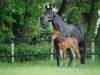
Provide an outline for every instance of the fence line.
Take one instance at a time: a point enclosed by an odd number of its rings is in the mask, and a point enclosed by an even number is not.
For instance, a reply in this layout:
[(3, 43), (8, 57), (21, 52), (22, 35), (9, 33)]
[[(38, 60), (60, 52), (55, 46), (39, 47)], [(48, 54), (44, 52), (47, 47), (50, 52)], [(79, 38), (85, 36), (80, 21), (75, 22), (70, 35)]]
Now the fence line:
[[(52, 58), (53, 60), (53, 54), (56, 54), (56, 52), (53, 52), (53, 51), (51, 53), (43, 53), (43, 54), (33, 54), (33, 55), (14, 55), (14, 51), (15, 50), (14, 47), (15, 45), (14, 44), (16, 44), (16, 43), (29, 43), (30, 41), (10, 41), (10, 42), (0, 42), (0, 43), (10, 43), (11, 44), (11, 55), (0, 55), (0, 57), (11, 57), (11, 63), (14, 63), (14, 57), (21, 57), (21, 56), (37, 56), (37, 55), (51, 55)], [(94, 63), (94, 55), (97, 55), (97, 53), (95, 53), (95, 51), (94, 51), (95, 49), (94, 48), (95, 48), (95, 42), (98, 42), (94, 40), (88, 42), (91, 42), (91, 53), (89, 53), (91, 55), (91, 58)], [(47, 40), (38, 41), (38, 42), (47, 41)], [(98, 41), (99, 42), (99, 41)], [(51, 50), (52, 50), (52, 49)]]
[[(31, 43), (33, 41), (0, 41), (0, 43), (16, 43), (14, 44), (19, 43)], [(53, 41), (51, 39), (49, 40), (37, 40), (37, 42), (35, 43), (46, 41)], [(97, 40), (90, 40), (85, 42), (100, 42), (100, 40), (96, 41)]]
[[(24, 57), (27, 56), (25, 57), (30, 56), (36, 56), (41, 55), (39, 56), (43, 55), (47, 55), (56, 54), (58, 53), (54, 52), (52, 53), (43, 53), (39, 54), (41, 53), (36, 54), (26, 55), (0, 55), (0, 57), (21, 57), (22, 56)], [(97, 53), (88, 53), (88, 55), (97, 55)]]

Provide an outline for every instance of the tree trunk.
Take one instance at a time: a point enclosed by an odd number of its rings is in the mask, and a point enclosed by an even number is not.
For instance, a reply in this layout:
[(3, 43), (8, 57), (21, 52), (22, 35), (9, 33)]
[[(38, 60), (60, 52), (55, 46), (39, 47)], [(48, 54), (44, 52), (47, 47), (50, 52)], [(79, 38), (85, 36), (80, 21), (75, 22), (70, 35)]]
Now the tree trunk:
[(93, 0), (91, 6), (90, 14), (89, 19), (87, 22), (88, 24), (87, 33), (88, 37), (87, 35), (88, 38), (86, 39), (91, 40), (91, 38), (95, 37), (94, 36), (94, 35), (96, 24), (98, 17), (98, 12), (97, 14), (98, 9), (96, 9), (96, 7), (95, 2), (99, 0)]
[(62, 14), (62, 12), (63, 14), (65, 10), (69, 0), (62, 0), (62, 3), (57, 13), (61, 16)]
[(27, 28), (26, 24), (22, 26), (20, 26), (20, 27), (18, 40), (19, 40), (23, 41), (27, 39)]

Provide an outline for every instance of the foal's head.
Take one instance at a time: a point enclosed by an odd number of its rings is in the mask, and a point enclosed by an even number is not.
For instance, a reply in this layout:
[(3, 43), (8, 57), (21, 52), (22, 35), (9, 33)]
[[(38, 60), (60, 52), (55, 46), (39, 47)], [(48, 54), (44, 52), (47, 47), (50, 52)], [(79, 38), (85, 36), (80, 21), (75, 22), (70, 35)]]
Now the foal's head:
[(61, 36), (61, 33), (57, 30), (53, 30), (52, 38), (54, 41), (54, 39), (59, 37), (60, 34)]

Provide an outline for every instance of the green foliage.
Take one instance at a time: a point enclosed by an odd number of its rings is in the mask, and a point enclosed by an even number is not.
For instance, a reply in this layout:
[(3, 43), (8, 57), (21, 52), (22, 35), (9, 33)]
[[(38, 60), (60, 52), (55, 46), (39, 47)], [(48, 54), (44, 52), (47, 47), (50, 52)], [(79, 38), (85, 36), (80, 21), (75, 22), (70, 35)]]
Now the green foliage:
[(41, 42), (35, 45), (21, 44), (16, 45), (15, 48), (15, 55), (27, 55), (38, 54), (41, 53), (39, 54), (44, 53), (48, 53), (50, 49), (50, 44), (45, 41), (46, 42), (42, 41), (44, 42)]
[(13, 34), (11, 34), (13, 33), (9, 31), (9, 28), (8, 28), (4, 25), (0, 27), (0, 41), (3, 41), (9, 39), (14, 38)]
[(99, 9), (100, 9), (100, 1), (98, 2), (97, 0), (95, 3), (96, 8)]
[[(68, 15), (69, 20), (70, 20), (76, 24), (79, 23), (79, 24), (83, 24), (84, 20), (83, 22), (83, 18), (81, 14), (82, 14), (82, 10), (81, 12), (79, 8), (74, 6), (72, 7), (68, 6), (70, 7), (69, 10), (71, 8), (72, 11), (71, 12), (69, 16)], [(74, 18), (69, 18), (72, 17)]]
[[(15, 56), (18, 55), (22, 55), (18, 57), (16, 57), (16, 61), (24, 61), (33, 60), (39, 58), (37, 59), (45, 58), (48, 58), (48, 56), (46, 57), (45, 56), (41, 56), (41, 58), (40, 57), (40, 55), (37, 55), (39, 56), (35, 57), (36, 54), (40, 54), (50, 53), (51, 46), (50, 43), (49, 43), (46, 41), (42, 41), (40, 42), (35, 45), (29, 45), (24, 43), (20, 44), (15, 44), (15, 48), (14, 53), (15, 51)], [(11, 51), (10, 52), (11, 48), (11, 44), (0, 44), (0, 55), (3, 55), (1, 56), (6, 55), (10, 55)], [(3, 61), (6, 60), (4, 61), (8, 60), (8, 56), (5, 60), (5, 58), (2, 58)], [(33, 55), (35, 56), (23, 56), (24, 55)]]
[[(1, 3), (0, 4), (1, 7), (0, 8), (1, 13), (0, 11), (0, 17), (3, 21), (3, 25), (4, 23), (5, 25), (10, 31), (10, 24), (12, 24), (13, 27), (12, 28), (14, 27), (14, 29), (11, 29), (12, 30), (15, 32), (17, 33), (15, 33), (11, 32), (12, 33), (14, 33), (11, 35), (15, 35), (20, 36), (17, 34), (15, 34), (18, 33), (17, 29), (18, 31), (21, 27), (21, 25), (25, 25), (22, 27), (29, 25), (29, 32), (27, 31), (25, 32), (28, 32), (30, 36), (28, 36), (29, 38), (36, 37), (34, 36), (38, 35), (36, 29), (37, 31), (37, 23), (38, 17), (39, 17), (43, 15), (43, 11), (44, 3), (48, 2), (48, 0), (31, 0), (32, 1), (24, 0), (7, 0)], [(26, 25), (26, 21), (28, 21), (27, 23)], [(17, 28), (15, 27), (17, 24)], [(6, 37), (4, 36), (3, 36), (4, 38)], [(3, 33), (2, 31), (1, 33)], [(49, 0), (50, 1), (52, 0)], [(8, 33), (9, 35), (9, 32)]]
[(1, 44), (0, 42), (0, 55), (10, 55), (10, 45), (8, 44)]
[(8, 23), (13, 23), (17, 21), (12, 18), (13, 17), (8, 16), (4, 16), (4, 20)]
[(84, 13), (89, 13), (89, 12), (91, 8), (89, 4), (85, 3), (84, 2), (83, 7), (78, 7), (76, 4), (72, 3), (73, 4), (69, 4), (67, 5), (67, 9), (66, 9), (64, 14), (63, 15), (65, 19), (66, 17), (68, 21), (70, 21), (75, 24), (79, 24), (83, 26), (86, 32), (87, 30), (87, 24), (84, 20), (83, 12)]

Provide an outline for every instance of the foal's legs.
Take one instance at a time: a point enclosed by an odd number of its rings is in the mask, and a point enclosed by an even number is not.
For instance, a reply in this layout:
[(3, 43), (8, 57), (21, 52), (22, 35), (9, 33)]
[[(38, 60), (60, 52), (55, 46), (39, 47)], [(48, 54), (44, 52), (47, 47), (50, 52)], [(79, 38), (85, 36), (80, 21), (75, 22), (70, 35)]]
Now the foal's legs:
[(72, 53), (73, 59), (73, 67), (75, 67), (75, 63), (76, 57), (73, 47), (70, 47)]
[(76, 46), (75, 49), (76, 49), (76, 53), (78, 57), (79, 64), (81, 64), (81, 57), (78, 46)]
[(62, 65), (63, 53), (62, 49), (59, 49), (60, 53), (60, 65), (62, 68)]
[(65, 67), (69, 66), (67, 64), (67, 60), (66, 56), (67, 58), (67, 53), (66, 48), (63, 48), (64, 52), (63, 50), (64, 54), (64, 58), (65, 64)]

